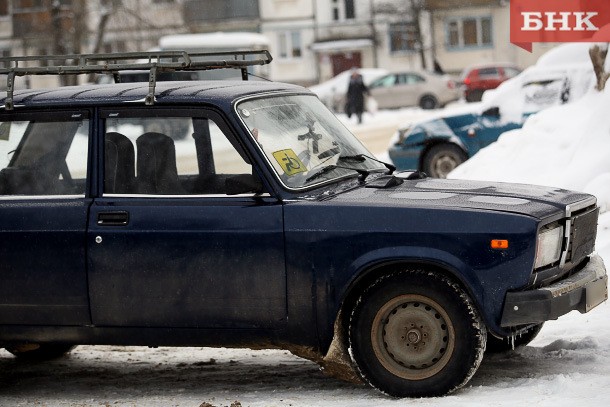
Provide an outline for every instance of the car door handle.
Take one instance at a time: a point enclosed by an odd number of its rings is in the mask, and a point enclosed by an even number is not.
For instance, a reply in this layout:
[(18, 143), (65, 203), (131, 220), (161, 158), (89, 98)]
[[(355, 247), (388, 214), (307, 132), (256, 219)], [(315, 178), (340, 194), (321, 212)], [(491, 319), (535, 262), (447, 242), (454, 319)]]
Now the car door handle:
[(128, 224), (129, 220), (129, 213), (126, 211), (111, 211), (109, 212), (102, 212), (98, 213), (97, 220), (97, 224), (100, 226), (123, 226)]

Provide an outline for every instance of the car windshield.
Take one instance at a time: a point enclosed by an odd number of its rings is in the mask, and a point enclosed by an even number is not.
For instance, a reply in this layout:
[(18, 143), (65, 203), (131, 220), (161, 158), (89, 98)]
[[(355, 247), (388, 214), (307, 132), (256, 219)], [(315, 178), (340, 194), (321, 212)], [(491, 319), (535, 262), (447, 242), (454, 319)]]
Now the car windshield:
[(371, 159), (372, 155), (315, 96), (301, 95), (290, 95), (252, 99), (239, 103), (237, 107), (238, 112), (267, 159), (285, 186), (291, 189), (302, 189), (321, 183), (345, 177), (358, 175), (358, 171), (381, 171), (387, 169), (384, 165)]

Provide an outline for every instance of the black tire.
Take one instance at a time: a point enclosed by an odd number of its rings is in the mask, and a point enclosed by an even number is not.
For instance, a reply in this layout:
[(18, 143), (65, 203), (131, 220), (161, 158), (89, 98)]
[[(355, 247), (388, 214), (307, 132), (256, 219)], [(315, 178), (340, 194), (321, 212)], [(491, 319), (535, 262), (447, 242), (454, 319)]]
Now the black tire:
[(446, 178), (449, 173), (458, 166), (468, 159), (468, 157), (464, 151), (459, 147), (453, 144), (444, 143), (435, 145), (425, 154), (422, 165), (422, 170), (429, 176), (437, 178)]
[(45, 361), (60, 358), (75, 348), (76, 345), (60, 343), (44, 343), (42, 344), (23, 344), (11, 346), (6, 346), (5, 349), (10, 353), (22, 360), (35, 361)]
[(519, 347), (525, 346), (535, 339), (540, 332), (543, 326), (543, 322), (530, 328), (526, 331), (520, 334), (515, 336), (514, 340), (507, 338), (498, 338), (488, 333), (486, 353), (501, 353), (511, 351)]
[(352, 359), (364, 381), (387, 394), (396, 397), (418, 397), (441, 396), (462, 387), (474, 374), (481, 362), (484, 353), (487, 335), (485, 327), (467, 294), (456, 284), (440, 274), (417, 270), (407, 270), (380, 278), (365, 291), (358, 300), (350, 317), (349, 338)]
[(432, 95), (423, 95), (419, 102), (419, 105), (422, 109), (427, 110), (435, 109), (439, 107), (439, 103), (437, 99)]

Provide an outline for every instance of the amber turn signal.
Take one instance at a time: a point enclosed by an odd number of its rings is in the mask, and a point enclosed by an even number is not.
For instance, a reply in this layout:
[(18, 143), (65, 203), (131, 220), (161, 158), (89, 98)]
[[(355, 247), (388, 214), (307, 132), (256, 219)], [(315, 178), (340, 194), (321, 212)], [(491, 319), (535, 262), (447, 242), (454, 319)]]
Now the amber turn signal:
[(508, 240), (494, 239), (492, 240), (491, 241), (491, 248), (494, 249), (508, 249), (509, 245), (509, 244)]

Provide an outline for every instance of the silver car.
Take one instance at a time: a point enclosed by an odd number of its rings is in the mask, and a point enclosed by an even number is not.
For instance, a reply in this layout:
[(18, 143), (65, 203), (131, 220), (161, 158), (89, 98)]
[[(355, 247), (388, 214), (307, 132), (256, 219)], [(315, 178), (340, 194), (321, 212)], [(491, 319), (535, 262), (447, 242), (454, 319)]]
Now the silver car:
[(402, 72), (391, 73), (375, 80), (369, 87), (370, 92), (370, 96), (374, 98), (379, 109), (396, 108), (411, 106), (419, 106), (423, 109), (435, 109), (459, 98), (459, 94), (454, 82), (449, 76), (430, 73), (422, 71), (406, 71)]

